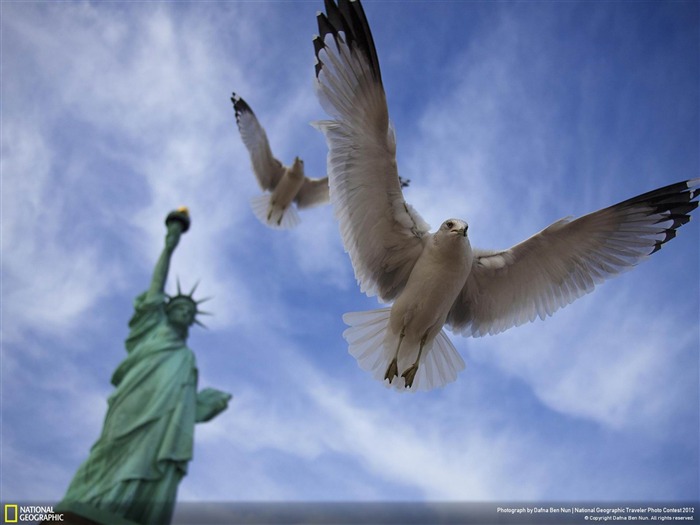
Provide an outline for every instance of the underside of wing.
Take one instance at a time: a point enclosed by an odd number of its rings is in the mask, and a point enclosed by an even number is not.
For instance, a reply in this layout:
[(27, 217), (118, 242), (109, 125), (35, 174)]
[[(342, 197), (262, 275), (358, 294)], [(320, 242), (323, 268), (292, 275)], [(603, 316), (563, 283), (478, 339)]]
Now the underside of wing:
[(265, 131), (259, 122), (249, 105), (234, 92), (231, 98), (235, 112), (237, 125), (243, 142), (249, 152), (253, 170), (262, 189), (270, 191), (276, 186), (284, 171), (282, 163), (273, 156)]
[(326, 12), (318, 15), (319, 36), (315, 38), (317, 93), (322, 106), (335, 119), (315, 123), (324, 133), (329, 147), (328, 168), (330, 195), (339, 224), (344, 245), (351, 258), (357, 279), (363, 291), (369, 295), (378, 295), (384, 302), (395, 298), (403, 288), (422, 249), (425, 235), (430, 228), (404, 200), (397, 170), (395, 137), (391, 126), (375, 48), (365, 14), (359, 1), (340, 0), (337, 6), (332, 0), (326, 0)]
[(329, 202), (329, 191), (328, 178), (326, 177), (321, 179), (316, 179), (306, 178), (301, 188), (294, 199), (299, 208), (305, 208), (325, 204)]
[(574, 220), (562, 219), (525, 241), (508, 250), (500, 252), (476, 252), (471, 273), (451, 310), (447, 321), (454, 331), (467, 335), (480, 336), (497, 333), (533, 320), (538, 317), (543, 319), (585, 294), (592, 291), (596, 285), (629, 269), (658, 250), (676, 235), (676, 230), (690, 220), (690, 212), (696, 208), (700, 178), (660, 188)]

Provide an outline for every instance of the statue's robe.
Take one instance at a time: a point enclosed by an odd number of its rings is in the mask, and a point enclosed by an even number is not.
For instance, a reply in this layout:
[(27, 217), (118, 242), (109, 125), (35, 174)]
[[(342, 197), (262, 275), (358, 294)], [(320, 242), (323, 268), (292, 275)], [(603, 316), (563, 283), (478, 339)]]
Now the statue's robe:
[(197, 398), (197, 372), (194, 354), (167, 321), (163, 295), (150, 300), (145, 292), (135, 299), (135, 312), (129, 324), (130, 333), (126, 341), (127, 356), (114, 372), (112, 382), (116, 388), (108, 400), (108, 410), (101, 435), (91, 450), (88, 458), (77, 471), (63, 501), (57, 508), (69, 508), (85, 515), (93, 508), (100, 511), (88, 517), (96, 521), (108, 520), (98, 514), (119, 516), (133, 522), (147, 524), (169, 523), (174, 509), (178, 483), (187, 471), (187, 464), (192, 457)]

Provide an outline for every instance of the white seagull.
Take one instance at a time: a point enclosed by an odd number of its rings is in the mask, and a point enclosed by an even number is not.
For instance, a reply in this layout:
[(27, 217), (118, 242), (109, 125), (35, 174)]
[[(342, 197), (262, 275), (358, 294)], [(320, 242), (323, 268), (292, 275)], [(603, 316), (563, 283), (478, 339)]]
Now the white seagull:
[(598, 284), (637, 264), (675, 236), (677, 228), (690, 221), (689, 213), (698, 206), (700, 178), (672, 184), (578, 218), (563, 218), (522, 242), (504, 251), (486, 251), (470, 247), (465, 220), (447, 219), (435, 233), (405, 201), (399, 184), (395, 137), (390, 121), (378, 60), (370, 28), (359, 0), (325, 0), (326, 13), (317, 14), (319, 34), (314, 40), (317, 96), (332, 119), (315, 123), (325, 135), (329, 149), (327, 161), (331, 200), (346, 250), (350, 256), (361, 291), (393, 304), (390, 308), (344, 314), (343, 320), (350, 326), (343, 334), (360, 366), (388, 386), (401, 390), (429, 390), (452, 382), (466, 365), (442, 329), (443, 325), (464, 336), (495, 334), (537, 318), (543, 319), (592, 290)]
[(250, 155), (253, 171), (260, 186), (265, 193), (251, 199), (251, 207), (257, 218), (264, 224), (273, 228), (292, 228), (301, 221), (295, 207), (301, 209), (329, 202), (328, 177), (313, 179), (305, 176), (303, 160), (296, 156), (291, 166), (284, 166), (272, 153), (266, 133), (248, 104), (234, 92), (231, 98), (235, 112), (236, 119), (242, 140)]

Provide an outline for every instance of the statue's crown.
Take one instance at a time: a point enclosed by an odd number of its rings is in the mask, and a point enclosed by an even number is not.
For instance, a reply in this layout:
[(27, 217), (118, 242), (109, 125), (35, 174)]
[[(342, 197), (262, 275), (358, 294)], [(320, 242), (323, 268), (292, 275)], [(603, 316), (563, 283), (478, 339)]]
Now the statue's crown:
[(195, 312), (195, 316), (194, 322), (199, 325), (206, 328), (206, 326), (196, 318), (197, 315), (212, 315), (211, 313), (199, 309), (198, 305), (211, 299), (211, 297), (207, 297), (202, 299), (196, 300), (193, 296), (195, 291), (198, 286), (199, 282), (196, 283), (189, 294), (182, 293), (180, 283), (178, 278), (177, 283), (177, 295), (171, 296), (167, 296), (166, 311), (173, 305), (178, 302), (186, 302), (192, 305)]

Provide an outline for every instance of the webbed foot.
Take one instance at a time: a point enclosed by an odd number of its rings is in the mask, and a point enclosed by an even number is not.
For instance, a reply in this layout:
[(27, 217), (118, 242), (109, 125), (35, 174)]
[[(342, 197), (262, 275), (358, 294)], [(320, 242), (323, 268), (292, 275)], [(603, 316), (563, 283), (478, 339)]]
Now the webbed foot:
[(391, 361), (391, 362), (387, 369), (384, 379), (388, 379), (390, 384), (394, 378), (399, 376), (398, 375), (398, 369), (397, 360), (396, 358)]
[(417, 372), (418, 368), (418, 363), (415, 363), (407, 369), (401, 376), (405, 379), (405, 388), (411, 388)]

